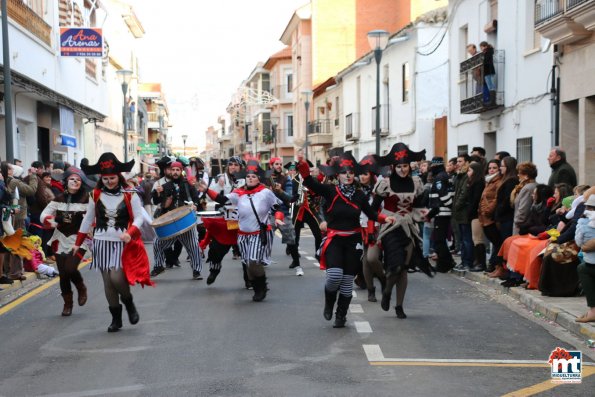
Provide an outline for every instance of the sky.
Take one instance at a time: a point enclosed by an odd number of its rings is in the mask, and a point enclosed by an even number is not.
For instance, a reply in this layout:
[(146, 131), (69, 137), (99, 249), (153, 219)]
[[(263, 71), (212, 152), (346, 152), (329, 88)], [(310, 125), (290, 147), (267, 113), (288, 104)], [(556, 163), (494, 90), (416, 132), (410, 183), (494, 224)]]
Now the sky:
[(205, 130), (211, 125), (218, 128), (217, 120), (220, 115), (225, 115), (232, 96), (240, 85), (250, 74), (258, 62), (264, 62), (274, 53), (285, 47), (279, 40), (296, 9), (308, 3), (308, 0), (218, 0), (214, 1), (172, 0), (129, 0), (146, 33), (142, 39), (137, 40), (140, 82), (161, 82), (169, 107), (172, 126), (169, 131), (173, 145), (182, 145), (181, 135), (188, 135), (186, 146), (204, 145)]

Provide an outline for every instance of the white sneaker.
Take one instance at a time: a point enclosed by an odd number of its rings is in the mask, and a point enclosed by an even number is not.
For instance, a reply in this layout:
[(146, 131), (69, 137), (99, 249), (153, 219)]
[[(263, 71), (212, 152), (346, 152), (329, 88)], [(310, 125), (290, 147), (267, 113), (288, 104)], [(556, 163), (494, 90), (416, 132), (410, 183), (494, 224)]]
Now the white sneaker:
[(296, 267), (295, 272), (296, 272), (296, 276), (303, 276), (304, 274), (304, 272), (301, 266), (297, 266), (299, 267)]

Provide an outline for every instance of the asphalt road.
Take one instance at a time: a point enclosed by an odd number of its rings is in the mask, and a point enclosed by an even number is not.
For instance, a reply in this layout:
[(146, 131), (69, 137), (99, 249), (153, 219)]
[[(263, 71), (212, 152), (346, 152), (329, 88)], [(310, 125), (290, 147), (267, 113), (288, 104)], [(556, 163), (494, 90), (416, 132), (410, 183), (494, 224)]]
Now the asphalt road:
[(411, 275), (404, 309), (409, 318), (398, 320), (393, 310), (383, 313), (378, 303), (368, 303), (366, 291), (356, 290), (346, 328), (336, 329), (322, 317), (324, 273), (309, 258), (313, 252), (313, 238), (303, 237), (302, 260), (305, 276), (299, 278), (287, 267), (290, 261), (277, 239), (274, 246), (273, 263), (267, 271), (270, 291), (264, 303), (251, 302), (252, 291), (244, 290), (240, 262), (226, 257), (221, 274), (214, 285), (192, 280), (189, 265), (167, 271), (156, 278), (157, 288), (134, 288), (133, 292), (141, 318), (140, 323), (132, 327), (126, 320), (120, 333), (106, 333), (110, 320), (99, 274), (85, 269), (83, 273), (89, 288), (89, 301), (83, 308), (76, 306), (71, 317), (61, 318), (61, 300), (57, 284), (41, 292), (0, 317), (0, 396), (95, 396), (106, 395), (129, 396), (432, 396), (497, 396), (521, 390), (520, 395), (543, 391), (541, 395), (592, 395), (595, 380), (590, 367), (584, 367), (582, 384), (551, 386), (549, 367), (542, 366), (556, 346), (574, 350), (569, 344), (558, 339), (538, 324), (521, 316), (469, 284), (449, 275), (438, 275), (434, 280), (419, 274)]

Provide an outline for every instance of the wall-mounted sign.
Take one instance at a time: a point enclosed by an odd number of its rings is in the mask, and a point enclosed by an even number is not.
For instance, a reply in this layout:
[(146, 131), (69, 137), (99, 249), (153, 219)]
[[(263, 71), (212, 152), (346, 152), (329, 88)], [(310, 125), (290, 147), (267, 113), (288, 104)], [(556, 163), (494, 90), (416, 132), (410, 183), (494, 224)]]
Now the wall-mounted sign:
[(76, 137), (63, 134), (61, 134), (60, 137), (60, 143), (63, 147), (64, 146), (75, 148), (77, 147), (77, 144)]
[(61, 56), (82, 57), (103, 57), (103, 44), (102, 29), (98, 28), (84, 28), (78, 27), (76, 28), (60, 28), (60, 48)]
[(138, 146), (140, 151), (140, 154), (149, 154), (154, 155), (159, 154), (159, 145), (156, 143), (143, 143)]

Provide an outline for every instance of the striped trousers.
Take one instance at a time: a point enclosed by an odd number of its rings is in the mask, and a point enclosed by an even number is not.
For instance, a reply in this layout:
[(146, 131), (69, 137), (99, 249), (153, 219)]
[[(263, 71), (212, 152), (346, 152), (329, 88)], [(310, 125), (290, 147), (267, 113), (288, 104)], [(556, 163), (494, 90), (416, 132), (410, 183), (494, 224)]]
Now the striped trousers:
[(267, 231), (267, 243), (264, 247), (260, 241), (259, 234), (247, 235), (238, 234), (238, 243), (243, 263), (248, 264), (251, 262), (259, 262), (266, 266), (270, 265), (273, 240), (274, 235), (272, 230)]
[(154, 243), (155, 267), (163, 267), (165, 263), (165, 251), (170, 248), (178, 241), (182, 243), (189, 256), (192, 269), (199, 272), (202, 271), (202, 257), (201, 259), (198, 243), (198, 234), (197, 230), (194, 226), (190, 230), (170, 239), (161, 239), (157, 238)]

